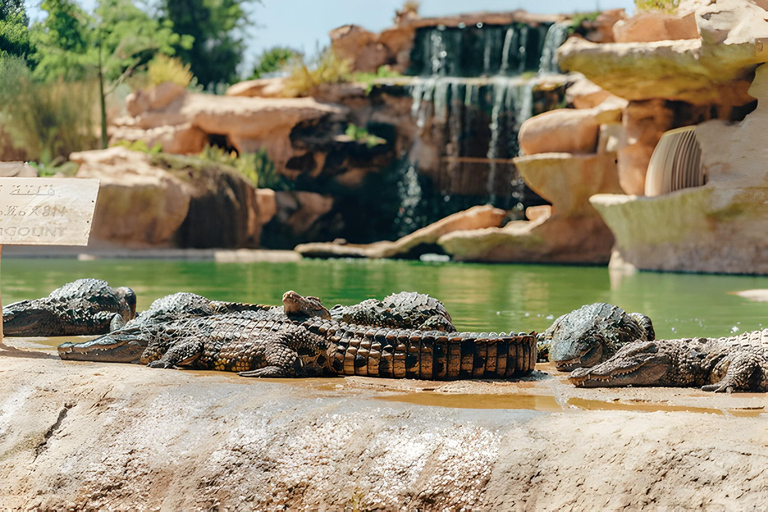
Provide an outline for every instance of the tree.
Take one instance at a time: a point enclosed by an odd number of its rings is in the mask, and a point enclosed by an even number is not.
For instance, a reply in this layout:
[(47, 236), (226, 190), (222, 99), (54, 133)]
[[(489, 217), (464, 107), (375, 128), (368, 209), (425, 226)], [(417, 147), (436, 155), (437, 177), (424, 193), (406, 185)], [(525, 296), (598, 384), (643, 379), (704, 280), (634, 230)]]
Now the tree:
[(294, 57), (301, 55), (301, 52), (288, 47), (275, 46), (262, 52), (254, 68), (251, 78), (256, 79), (261, 78), (264, 74), (273, 73), (279, 71)]
[(32, 48), (29, 35), (28, 24), (29, 20), (24, 5), (23, 0), (3, 0), (0, 4), (0, 58), (11, 56), (24, 57), (28, 57), (32, 52)]
[(257, 0), (162, 0), (161, 5), (164, 18), (172, 22), (177, 33), (193, 37), (195, 41), (190, 49), (175, 45), (176, 52), (184, 62), (190, 64), (191, 70), (201, 84), (207, 85), (221, 82), (230, 83), (237, 79), (237, 68), (242, 60), (245, 44), (238, 32), (245, 28), (248, 21), (244, 6)]

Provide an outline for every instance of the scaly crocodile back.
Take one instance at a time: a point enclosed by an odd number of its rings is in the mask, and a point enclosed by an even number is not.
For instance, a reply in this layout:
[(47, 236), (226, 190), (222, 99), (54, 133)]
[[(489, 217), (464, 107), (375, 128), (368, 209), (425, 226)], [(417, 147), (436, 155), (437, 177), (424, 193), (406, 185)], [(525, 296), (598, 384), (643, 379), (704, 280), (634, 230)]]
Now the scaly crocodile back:
[(193, 293), (181, 292), (156, 299), (147, 310), (141, 313), (131, 322), (127, 326), (131, 327), (156, 323), (165, 323), (188, 318), (196, 318), (242, 311), (260, 311), (270, 309), (270, 306), (232, 302), (214, 301)]
[(400, 292), (386, 297), (381, 301), (370, 299), (353, 306), (335, 306), (330, 312), (333, 319), (342, 322), (359, 325), (407, 329), (430, 330), (449, 332), (455, 332), (451, 317), (441, 302), (427, 295), (414, 292)]
[(51, 336), (97, 334), (107, 333), (116, 316), (121, 320), (120, 324), (132, 319), (135, 312), (135, 295), (130, 288), (113, 289), (103, 280), (87, 278), (71, 282), (53, 291), (46, 297), (9, 304), (3, 308), (3, 319), (6, 336)]

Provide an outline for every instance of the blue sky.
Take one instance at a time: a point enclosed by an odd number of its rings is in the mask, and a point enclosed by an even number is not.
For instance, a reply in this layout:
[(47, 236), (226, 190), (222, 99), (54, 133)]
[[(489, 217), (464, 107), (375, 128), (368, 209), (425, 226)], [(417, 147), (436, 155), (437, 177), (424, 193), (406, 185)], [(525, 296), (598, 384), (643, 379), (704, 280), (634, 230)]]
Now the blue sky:
[[(252, 6), (254, 25), (246, 30), (248, 45), (246, 60), (249, 67), (262, 50), (278, 45), (291, 47), (313, 54), (318, 43), (322, 46), (328, 44), (328, 31), (343, 24), (357, 24), (375, 32), (392, 25), (393, 12), (403, 4), (403, 0), (262, 0), (260, 4)], [(564, 13), (593, 11), (599, 9), (625, 8), (629, 14), (634, 11), (634, 0), (422, 0), (420, 11), (421, 16), (434, 16), (483, 11), (507, 11), (522, 9), (537, 13)], [(80, 4), (90, 11), (95, 6), (96, 0), (79, 0)], [(33, 18), (40, 17), (40, 12), (33, 9), (31, 13)], [(28, 3), (38, 3), (34, 0)]]

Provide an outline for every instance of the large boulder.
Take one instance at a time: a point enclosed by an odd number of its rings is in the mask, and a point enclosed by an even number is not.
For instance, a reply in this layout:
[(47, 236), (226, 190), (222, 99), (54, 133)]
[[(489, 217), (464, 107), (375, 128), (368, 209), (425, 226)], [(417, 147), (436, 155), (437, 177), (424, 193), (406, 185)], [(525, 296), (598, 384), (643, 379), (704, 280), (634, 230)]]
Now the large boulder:
[(166, 171), (151, 164), (149, 155), (119, 147), (115, 147), (106, 150), (72, 153), (69, 159), (81, 165), (76, 176), (80, 178), (94, 178), (100, 180), (100, 188), (91, 231), (91, 241), (110, 242), (123, 245), (172, 246), (175, 234), (187, 216), (191, 196), (188, 186), (181, 180)]
[(696, 135), (702, 149), (701, 164), (710, 181), (702, 187), (683, 189), (669, 194), (652, 197), (597, 195), (590, 200), (616, 236), (616, 247), (610, 264), (617, 266), (628, 265), (639, 269), (656, 270), (768, 274), (768, 253), (765, 248), (765, 234), (768, 230), (768, 193), (764, 185), (768, 177), (765, 164), (768, 159), (768, 149), (764, 142), (764, 135), (768, 129), (768, 66), (758, 68), (750, 93), (759, 99), (757, 109), (737, 125), (715, 120), (697, 125)]
[(91, 236), (95, 243), (104, 242), (132, 246), (174, 246), (204, 248), (213, 247), (252, 247), (258, 245), (263, 216), (259, 216), (259, 205), (256, 189), (235, 169), (194, 158), (163, 154), (153, 155), (129, 150), (120, 146), (104, 150), (73, 153), (69, 158), (80, 165), (76, 176), (80, 178), (95, 178), (101, 180)]

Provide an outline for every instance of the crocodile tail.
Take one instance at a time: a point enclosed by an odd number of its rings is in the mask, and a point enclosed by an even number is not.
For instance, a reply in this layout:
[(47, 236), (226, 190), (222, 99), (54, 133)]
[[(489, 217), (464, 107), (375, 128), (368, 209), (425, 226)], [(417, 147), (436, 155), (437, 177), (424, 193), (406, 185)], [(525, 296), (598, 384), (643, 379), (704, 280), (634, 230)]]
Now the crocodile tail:
[(651, 341), (655, 340), (655, 331), (651, 319), (647, 316), (643, 314), (639, 313), (629, 313), (629, 316), (633, 318), (638, 324), (644, 333), (644, 341)]
[(446, 380), (476, 378), (508, 378), (526, 375), (534, 369), (537, 354), (535, 336), (527, 334), (483, 333), (449, 333), (434, 331), (376, 328), (329, 322), (315, 322), (304, 325), (311, 331), (327, 337), (332, 344), (329, 354), (333, 368), (338, 374), (435, 380)]

